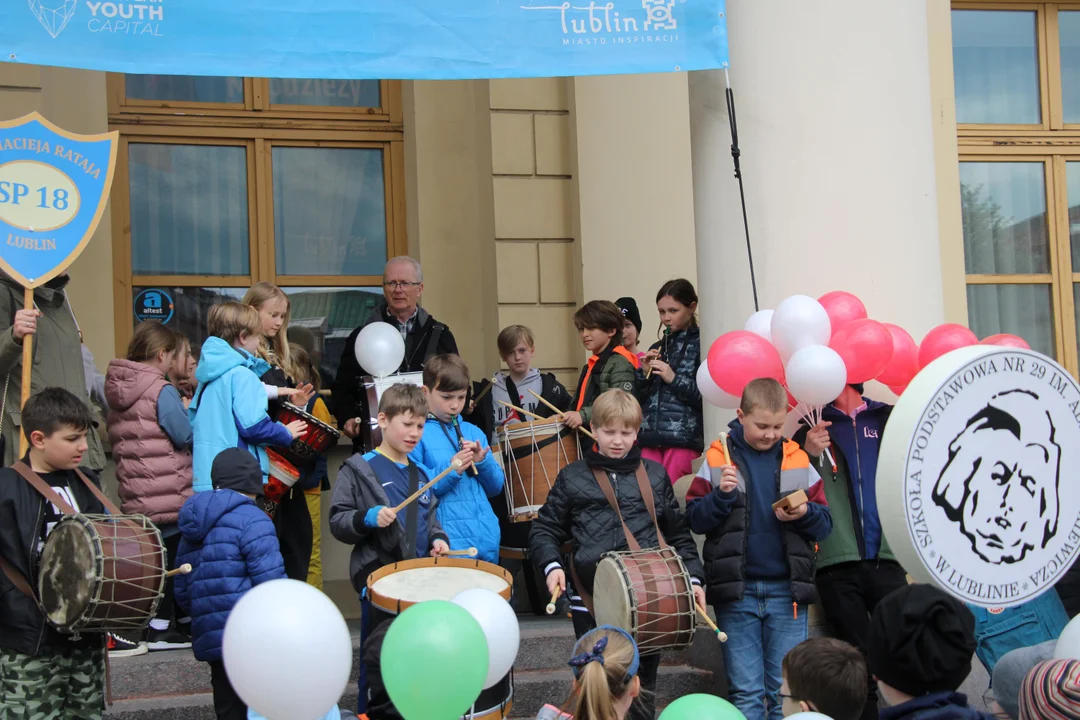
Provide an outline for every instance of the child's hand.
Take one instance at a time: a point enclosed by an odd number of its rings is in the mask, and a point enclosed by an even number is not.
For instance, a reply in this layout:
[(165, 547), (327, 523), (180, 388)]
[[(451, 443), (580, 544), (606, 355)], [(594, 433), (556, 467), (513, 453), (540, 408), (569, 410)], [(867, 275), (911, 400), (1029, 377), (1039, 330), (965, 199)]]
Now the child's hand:
[(351, 418), (346, 420), (343, 429), (345, 435), (350, 438), (355, 438), (360, 432), (361, 422), (359, 418)]
[(297, 420), (290, 423), (285, 426), (294, 440), (295, 439), (303, 435), (307, 429), (307, 424), (302, 420)]
[(732, 465), (726, 465), (721, 468), (721, 476), (718, 488), (721, 492), (729, 493), (737, 489), (738, 485), (737, 474), (736, 468)]
[(703, 608), (707, 607), (706, 602), (706, 595), (704, 589), (699, 585), (695, 584), (692, 588), (694, 597), (697, 604)]
[(804, 503), (790, 510), (785, 507), (776, 508), (775, 513), (778, 520), (782, 522), (789, 522), (797, 520), (806, 515), (808, 508), (806, 503)]
[(466, 412), (467, 415), (470, 415), (474, 413), (476, 406), (475, 400), (470, 400)]
[(568, 428), (575, 429), (583, 425), (583, 421), (580, 413), (575, 411), (569, 411), (562, 414), (562, 421)]
[(475, 446), (473, 461), (476, 464), (481, 463), (490, 451), (490, 447), (483, 447), (479, 440), (472, 444)]
[(432, 544), (432, 549), (430, 553), (431, 557), (446, 556), (450, 551), (450, 549), (446, 542), (440, 539), (436, 539)]
[(191, 398), (186, 397), (182, 397), (181, 400), (184, 408), (186, 409), (190, 408)]
[(458, 473), (463, 473), (473, 463), (474, 457), (473, 448), (470, 443), (466, 443), (464, 448), (454, 455), (451, 461), (452, 465), (457, 460), (460, 464), (457, 468)]
[(662, 379), (664, 383), (669, 384), (675, 379), (675, 374), (670, 365), (666, 362), (657, 358), (650, 360), (650, 367), (652, 368), (653, 374), (658, 376)]
[(561, 569), (556, 569), (547, 575), (546, 580), (548, 590), (553, 596), (557, 590), (560, 592), (566, 588), (566, 580), (564, 571)]
[(377, 523), (379, 528), (385, 528), (393, 524), (397, 518), (396, 514), (393, 509), (384, 506), (379, 512), (377, 516)]
[(805, 444), (805, 451), (809, 456), (814, 457), (820, 456), (830, 445), (830, 440), (827, 428), (831, 426), (832, 422), (821, 422), (807, 432)]

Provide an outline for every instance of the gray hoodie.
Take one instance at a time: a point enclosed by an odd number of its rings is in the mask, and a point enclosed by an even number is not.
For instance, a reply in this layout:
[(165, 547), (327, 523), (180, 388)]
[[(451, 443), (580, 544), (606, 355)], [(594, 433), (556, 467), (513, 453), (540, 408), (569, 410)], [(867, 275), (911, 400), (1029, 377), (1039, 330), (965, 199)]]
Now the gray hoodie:
[(528, 417), (519, 417), (517, 413), (504, 406), (500, 401), (509, 403), (529, 411), (534, 411), (539, 402), (530, 390), (542, 395), (543, 381), (540, 371), (535, 368), (530, 368), (525, 377), (520, 383), (515, 383), (519, 396), (512, 398), (508, 394), (506, 381), (507, 375), (501, 371), (493, 377), (494, 385), (491, 392), (493, 401), (494, 413), (494, 426), (497, 428), (508, 422), (524, 422), (532, 419)]

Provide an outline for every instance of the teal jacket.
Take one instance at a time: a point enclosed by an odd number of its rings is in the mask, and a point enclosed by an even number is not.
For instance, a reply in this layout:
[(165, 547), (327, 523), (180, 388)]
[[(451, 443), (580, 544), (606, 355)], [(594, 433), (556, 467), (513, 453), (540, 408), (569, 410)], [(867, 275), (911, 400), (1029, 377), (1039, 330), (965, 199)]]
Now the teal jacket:
[(259, 459), (265, 483), (269, 465), (264, 446), (289, 446), (293, 440), (285, 426), (272, 420), (268, 415), (268, 401), (266, 391), (260, 378), (270, 367), (266, 362), (230, 345), (220, 338), (210, 337), (204, 342), (196, 375), (198, 388), (188, 410), (193, 430), (193, 485), (195, 492), (212, 490), (211, 467), (214, 459), (221, 451), (233, 447), (247, 449)]

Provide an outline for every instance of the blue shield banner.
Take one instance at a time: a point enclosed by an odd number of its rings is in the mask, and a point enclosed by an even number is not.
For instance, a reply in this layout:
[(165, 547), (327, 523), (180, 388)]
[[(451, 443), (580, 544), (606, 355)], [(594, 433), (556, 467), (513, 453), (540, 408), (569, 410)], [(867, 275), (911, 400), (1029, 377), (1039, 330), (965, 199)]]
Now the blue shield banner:
[(561, 76), (687, 71), (727, 67), (728, 55), (724, 0), (320, 0), (316, 3), (281, 0), (5, 0), (0, 5), (0, 61), (71, 67), (127, 73), (343, 79), (464, 79)]
[(63, 272), (81, 252), (93, 234), (104, 212), (112, 182), (118, 144), (118, 133), (86, 136), (67, 132), (55, 126), (37, 112), (17, 120), (0, 123), (0, 268), (25, 287), (37, 287)]

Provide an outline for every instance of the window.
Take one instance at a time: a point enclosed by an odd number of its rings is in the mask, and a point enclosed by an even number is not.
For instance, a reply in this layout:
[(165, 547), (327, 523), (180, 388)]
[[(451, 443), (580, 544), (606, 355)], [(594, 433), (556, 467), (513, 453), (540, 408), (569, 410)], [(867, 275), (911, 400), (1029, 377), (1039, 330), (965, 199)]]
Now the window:
[(218, 301), (240, 298), (251, 284), (264, 280), (276, 283), (290, 295), (293, 305), (290, 337), (314, 352), (327, 383), (332, 381), (347, 336), (365, 317), (381, 293), (381, 270), (387, 258), (406, 252), (404, 208), (404, 161), (399, 82), (172, 76), (113, 75), (109, 77), (110, 125), (122, 133), (113, 198), (117, 352), (122, 355), (136, 322), (157, 316), (187, 335), (197, 347), (205, 338), (206, 311)]
[(1056, 358), (1077, 375), (1080, 303), (1080, 4), (986, 1), (952, 3), (953, 56), (960, 162), (961, 204), (969, 325), (979, 337), (1005, 332), (1021, 336), (1035, 349)]

